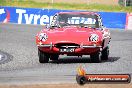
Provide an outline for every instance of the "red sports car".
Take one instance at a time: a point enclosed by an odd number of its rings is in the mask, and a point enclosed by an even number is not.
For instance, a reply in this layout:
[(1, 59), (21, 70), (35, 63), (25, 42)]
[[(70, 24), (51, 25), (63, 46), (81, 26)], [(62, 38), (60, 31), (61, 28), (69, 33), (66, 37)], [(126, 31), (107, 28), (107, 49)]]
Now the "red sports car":
[(46, 63), (50, 60), (58, 60), (60, 54), (61, 55), (75, 56), (90, 55), (91, 61), (95, 63), (101, 62), (101, 60), (107, 60), (108, 58), (109, 53), (109, 49), (108, 45), (110, 41), (110, 33), (108, 29), (104, 28), (103, 23), (102, 25), (102, 20), (99, 14), (92, 12), (62, 12), (55, 14), (52, 21), (49, 27), (46, 27), (42, 30), (36, 35), (36, 43), (38, 47), (38, 51), (39, 61), (41, 63)]

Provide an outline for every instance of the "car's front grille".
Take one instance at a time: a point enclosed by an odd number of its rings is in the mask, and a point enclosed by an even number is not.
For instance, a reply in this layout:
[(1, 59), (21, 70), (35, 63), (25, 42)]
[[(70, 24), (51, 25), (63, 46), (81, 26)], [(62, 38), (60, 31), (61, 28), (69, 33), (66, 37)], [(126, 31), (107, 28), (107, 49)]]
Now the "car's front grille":
[(59, 43), (55, 44), (55, 47), (58, 48), (76, 48), (80, 47), (80, 45), (73, 43)]

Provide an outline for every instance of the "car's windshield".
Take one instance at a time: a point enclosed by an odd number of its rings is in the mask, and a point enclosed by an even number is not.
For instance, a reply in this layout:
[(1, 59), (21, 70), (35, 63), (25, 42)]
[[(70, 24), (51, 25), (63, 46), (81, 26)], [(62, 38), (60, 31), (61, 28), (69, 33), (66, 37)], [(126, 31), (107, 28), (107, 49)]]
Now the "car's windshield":
[(97, 15), (93, 14), (94, 15), (90, 14), (59, 14), (58, 17), (57, 22), (59, 26), (64, 27), (62, 26), (67, 26), (74, 25), (75, 26), (86, 27), (99, 28), (99, 24)]

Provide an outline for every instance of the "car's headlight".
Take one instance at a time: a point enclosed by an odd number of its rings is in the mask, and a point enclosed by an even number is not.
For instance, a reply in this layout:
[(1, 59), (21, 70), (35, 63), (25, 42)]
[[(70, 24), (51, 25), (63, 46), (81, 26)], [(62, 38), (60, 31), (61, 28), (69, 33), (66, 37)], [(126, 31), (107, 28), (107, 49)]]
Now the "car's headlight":
[(40, 33), (39, 35), (39, 39), (42, 41), (46, 41), (48, 39), (48, 35), (45, 33)]
[(98, 41), (99, 37), (97, 34), (91, 34), (90, 38), (89, 36), (89, 41), (96, 42)]

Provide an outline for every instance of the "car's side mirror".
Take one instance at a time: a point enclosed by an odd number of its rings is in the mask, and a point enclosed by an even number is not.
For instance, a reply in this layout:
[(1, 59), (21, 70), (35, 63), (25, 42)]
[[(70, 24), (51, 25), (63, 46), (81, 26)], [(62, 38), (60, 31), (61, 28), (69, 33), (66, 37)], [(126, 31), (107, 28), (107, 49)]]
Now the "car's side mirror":
[(43, 27), (45, 28), (49, 28), (50, 26), (51, 25), (47, 24)]
[(103, 25), (101, 25), (102, 30), (103, 28), (107, 28)]

